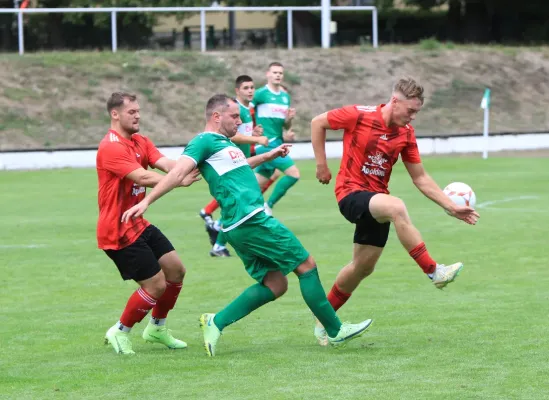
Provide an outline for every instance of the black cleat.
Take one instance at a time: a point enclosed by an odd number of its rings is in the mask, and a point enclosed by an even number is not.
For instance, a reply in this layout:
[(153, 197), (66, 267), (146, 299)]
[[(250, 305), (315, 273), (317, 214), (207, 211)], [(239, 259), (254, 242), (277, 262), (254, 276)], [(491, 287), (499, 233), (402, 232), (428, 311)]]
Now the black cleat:
[(202, 210), (199, 212), (199, 216), (207, 223), (213, 224), (213, 220), (212, 215), (207, 213)]
[(211, 224), (205, 223), (205, 227), (206, 231), (208, 234), (210, 243), (212, 246), (216, 243), (219, 232), (219, 231), (215, 229), (215, 227)]
[(219, 233), (218, 230), (216, 230), (214, 226), (215, 222), (212, 217), (211, 214), (206, 213), (201, 210), (199, 213), (200, 217), (204, 220), (206, 232), (208, 233), (210, 243), (213, 247), (217, 239)]
[(229, 257), (231, 256), (227, 248), (222, 249), (217, 251), (215, 251), (212, 249), (209, 254), (213, 257)]

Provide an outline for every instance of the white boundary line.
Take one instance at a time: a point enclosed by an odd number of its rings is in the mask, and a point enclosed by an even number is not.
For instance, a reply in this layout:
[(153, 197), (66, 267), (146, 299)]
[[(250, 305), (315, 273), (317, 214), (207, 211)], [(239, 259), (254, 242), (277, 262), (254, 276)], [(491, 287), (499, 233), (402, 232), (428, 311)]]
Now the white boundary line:
[(476, 208), (485, 208), (492, 205), (510, 202), (520, 200), (532, 200), (539, 199), (539, 197), (537, 196), (519, 196), (517, 197), (510, 197), (498, 200), (488, 201), (480, 203), (476, 205)]
[[(68, 167), (75, 168), (94, 168), (96, 161), (96, 150), (59, 150), (56, 151), (4, 152), (0, 152), (0, 170), (14, 170), (62, 168)], [(482, 136), (474, 135), (475, 136), (425, 138), (419, 137), (417, 141), (419, 149), (421, 155), (442, 154), (450, 154), (482, 152), (486, 147), (486, 141)], [(524, 150), (549, 149), (549, 133), (533, 134), (493, 135), (489, 136), (489, 146), (488, 151), (491, 153), (506, 150)], [(294, 143), (290, 154), (292, 158), (298, 160), (314, 158), (311, 143)], [(326, 143), (326, 153), (328, 158), (341, 158), (343, 147), (342, 141)], [(185, 147), (162, 147), (158, 149), (166, 156), (173, 159), (178, 159)]]
[(14, 244), (12, 245), (0, 245), (0, 249), (27, 249), (44, 248), (48, 247), (47, 245), (43, 244), (29, 244), (25, 245), (19, 244)]

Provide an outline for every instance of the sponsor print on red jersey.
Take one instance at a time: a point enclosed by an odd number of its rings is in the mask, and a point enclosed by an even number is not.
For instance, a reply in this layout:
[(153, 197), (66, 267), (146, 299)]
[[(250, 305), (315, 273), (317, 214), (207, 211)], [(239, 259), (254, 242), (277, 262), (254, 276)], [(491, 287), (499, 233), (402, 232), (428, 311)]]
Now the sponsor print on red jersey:
[(106, 250), (118, 250), (132, 244), (150, 224), (143, 217), (135, 218), (126, 223), (120, 222), (123, 212), (140, 202), (145, 196), (146, 188), (125, 177), (130, 173), (140, 168), (146, 169), (154, 164), (163, 156), (149, 139), (139, 134), (134, 134), (131, 139), (126, 139), (113, 130), (110, 130), (100, 143), (96, 158), (96, 165), (98, 177), (98, 196), (99, 216), (97, 224), (97, 234), (98, 248)]
[(387, 127), (382, 117), (381, 110), (384, 104), (376, 106), (368, 106), (352, 105), (329, 111), (327, 117), (331, 129), (336, 130), (344, 129), (343, 140), (343, 154), (336, 180), (335, 191), (338, 202), (350, 193), (357, 191), (366, 191), (389, 194), (388, 185), (393, 165), (397, 162), (400, 154), (404, 162), (417, 163), (421, 162), (413, 127), (409, 125), (402, 127), (393, 126)]

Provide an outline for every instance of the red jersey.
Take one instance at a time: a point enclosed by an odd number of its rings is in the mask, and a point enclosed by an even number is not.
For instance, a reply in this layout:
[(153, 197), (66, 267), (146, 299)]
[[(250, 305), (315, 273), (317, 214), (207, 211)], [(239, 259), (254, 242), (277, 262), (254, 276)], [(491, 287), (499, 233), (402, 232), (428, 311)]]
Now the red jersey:
[(402, 127), (387, 127), (382, 117), (381, 110), (384, 104), (376, 106), (366, 106), (352, 105), (329, 111), (327, 117), (331, 129), (335, 130), (344, 129), (343, 142), (343, 154), (338, 174), (336, 180), (335, 191), (338, 202), (349, 194), (356, 191), (366, 191), (389, 194), (388, 184), (393, 166), (401, 155), (403, 161), (414, 163), (421, 162), (413, 127), (409, 125)]
[(131, 220), (127, 223), (122, 223), (121, 219), (123, 212), (140, 202), (145, 196), (146, 188), (125, 177), (130, 173), (140, 168), (146, 169), (154, 164), (163, 156), (149, 139), (139, 134), (133, 134), (130, 140), (122, 137), (115, 130), (110, 130), (100, 143), (96, 158), (96, 165), (98, 177), (98, 194), (99, 216), (97, 226), (97, 235), (98, 247), (105, 250), (109, 249), (116, 250), (126, 247), (133, 243), (150, 224), (142, 217)]

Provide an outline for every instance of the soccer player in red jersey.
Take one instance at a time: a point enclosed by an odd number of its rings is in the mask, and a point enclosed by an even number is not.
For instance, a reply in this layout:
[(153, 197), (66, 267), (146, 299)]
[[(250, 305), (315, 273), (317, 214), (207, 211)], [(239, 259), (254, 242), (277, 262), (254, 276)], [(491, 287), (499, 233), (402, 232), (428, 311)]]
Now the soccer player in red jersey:
[[(119, 321), (106, 332), (105, 344), (110, 343), (118, 354), (134, 354), (129, 336), (130, 329), (143, 319), (152, 308), (151, 322), (145, 329), (142, 336), (146, 341), (163, 344), (172, 349), (187, 348), (186, 343), (173, 337), (166, 328), (165, 321), (168, 313), (174, 306), (182, 287), (185, 269), (173, 246), (160, 230), (141, 217), (122, 223), (121, 218), (124, 211), (138, 203), (145, 197), (146, 187), (154, 187), (164, 176), (154, 171), (147, 170), (149, 166), (167, 172), (177, 163), (163, 156), (148, 138), (139, 134), (140, 109), (135, 95), (124, 93), (113, 93), (106, 104), (111, 118), (111, 128), (100, 143), (96, 158), (99, 190), (98, 194), (99, 216), (97, 226), (98, 247), (104, 251), (114, 262), (124, 280), (132, 279), (138, 283), (139, 287), (130, 297)], [(198, 170), (194, 172), (182, 186), (188, 186), (198, 180)]]
[[(335, 192), (340, 211), (347, 220), (355, 225), (353, 257), (351, 262), (340, 271), (327, 297), (336, 311), (348, 300), (361, 281), (372, 273), (387, 241), (390, 223), (393, 223), (398, 237), (405, 249), (432, 281), (437, 288), (441, 289), (454, 280), (464, 265), (460, 262), (446, 266), (435, 262), (428, 252), (419, 232), (412, 223), (403, 200), (389, 194), (388, 185), (392, 168), (400, 156), (414, 184), (427, 197), (439, 205), (450, 215), (472, 225), (477, 222), (479, 215), (473, 208), (454, 204), (427, 173), (422, 165), (413, 128), (410, 124), (415, 118), (422, 107), (424, 99), (423, 88), (412, 79), (401, 79), (395, 84), (389, 103), (376, 106), (366, 106), (352, 105), (332, 110), (317, 116), (311, 122), (312, 143), (317, 164), (316, 176), (320, 183), (328, 185), (332, 176), (327, 164), (325, 151), (326, 129), (343, 130), (343, 155), (336, 181)], [(314, 331), (320, 344), (326, 344), (324, 329), (318, 324)]]

